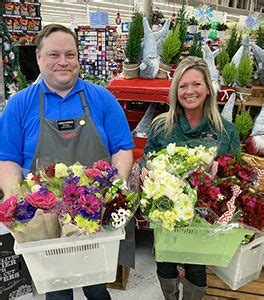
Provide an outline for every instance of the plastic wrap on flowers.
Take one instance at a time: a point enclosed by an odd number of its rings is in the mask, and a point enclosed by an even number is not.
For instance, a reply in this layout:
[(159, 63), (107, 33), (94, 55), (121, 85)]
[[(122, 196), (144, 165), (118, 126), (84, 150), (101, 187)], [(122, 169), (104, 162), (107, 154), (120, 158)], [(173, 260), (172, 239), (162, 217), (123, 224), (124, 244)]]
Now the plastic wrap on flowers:
[(98, 161), (93, 164), (92, 168), (87, 169), (81, 165), (77, 173), (72, 166), (70, 167), (71, 173), (68, 168), (62, 164), (54, 166), (65, 171), (59, 173), (66, 180), (62, 192), (61, 202), (58, 208), (62, 230), (62, 236), (89, 234), (103, 230), (112, 230), (126, 225), (136, 210), (139, 204), (138, 194), (130, 192), (124, 180), (118, 177), (118, 171), (115, 167), (111, 167), (106, 161)]
[(133, 215), (139, 204), (139, 200), (137, 194), (129, 191), (124, 180), (118, 177), (118, 170), (104, 161), (99, 161), (94, 163), (92, 168), (88, 169), (78, 163), (70, 166), (60, 163), (47, 165), (36, 174), (30, 173), (17, 189), (17, 194), (8, 199), (0, 204), (0, 222), (4, 223), (11, 231), (16, 233), (15, 238), (20, 242), (56, 238), (61, 234), (61, 236), (82, 235), (91, 234), (103, 230), (110, 230), (125, 226)]
[(187, 226), (193, 219), (195, 211), (195, 204), (197, 200), (197, 194), (195, 190), (191, 188), (188, 182), (183, 179), (186, 178), (196, 170), (202, 168), (206, 168), (211, 165), (216, 154), (216, 148), (206, 148), (202, 146), (193, 148), (183, 147), (177, 147), (175, 143), (171, 143), (164, 149), (158, 152), (150, 153), (147, 159), (147, 165), (148, 171), (143, 179), (143, 192), (141, 196), (141, 208), (144, 214), (148, 215), (152, 222), (159, 224), (164, 228), (171, 231), (176, 227)]

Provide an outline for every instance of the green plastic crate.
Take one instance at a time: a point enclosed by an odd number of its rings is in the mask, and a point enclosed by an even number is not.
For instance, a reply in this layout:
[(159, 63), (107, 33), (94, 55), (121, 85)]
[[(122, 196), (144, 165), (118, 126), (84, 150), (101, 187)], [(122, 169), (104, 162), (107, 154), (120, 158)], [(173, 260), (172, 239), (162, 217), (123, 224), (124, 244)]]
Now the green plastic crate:
[(239, 246), (245, 235), (249, 234), (252, 232), (245, 229), (235, 228), (229, 231), (216, 233), (212, 228), (208, 228), (186, 227), (178, 228), (171, 232), (160, 227), (154, 225), (154, 237), (156, 261), (161, 262), (170, 262), (185, 263), (207, 265), (227, 267)]

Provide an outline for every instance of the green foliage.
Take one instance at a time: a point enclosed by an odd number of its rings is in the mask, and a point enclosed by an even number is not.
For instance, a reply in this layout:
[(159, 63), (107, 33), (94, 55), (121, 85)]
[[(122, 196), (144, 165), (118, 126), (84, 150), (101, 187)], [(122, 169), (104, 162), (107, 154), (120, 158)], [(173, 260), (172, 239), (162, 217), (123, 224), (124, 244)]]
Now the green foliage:
[(189, 20), (189, 25), (198, 25), (198, 21), (195, 17), (191, 17)]
[(219, 67), (220, 73), (222, 73), (224, 66), (229, 63), (229, 56), (227, 50), (223, 47), (221, 52), (217, 55), (216, 60), (217, 66)]
[(251, 60), (248, 55), (249, 54), (245, 54), (241, 60), (238, 66), (237, 73), (237, 82), (239, 86), (244, 87), (248, 87), (251, 85), (252, 81), (253, 65)]
[(90, 74), (86, 74), (84, 78), (82, 78), (86, 81), (88, 81), (95, 84), (100, 85), (105, 87), (108, 83), (110, 79), (108, 80), (107, 80), (104, 78), (96, 76)]
[(129, 62), (130, 63), (137, 63), (139, 62), (139, 58), (141, 51), (141, 45), (142, 39), (144, 35), (143, 21), (143, 16), (140, 12), (136, 11), (132, 17), (132, 21), (130, 24), (130, 29), (129, 31), (127, 45), (126, 43), (125, 55)]
[(21, 71), (18, 71), (17, 82), (18, 91), (19, 90), (21, 90), (27, 87), (28, 85), (26, 81), (26, 79), (24, 75)]
[(190, 56), (203, 57), (202, 49), (202, 45), (201, 40), (200, 40), (198, 35), (196, 34), (195, 34), (193, 39), (193, 43), (190, 48), (189, 53)]
[(252, 128), (253, 124), (253, 120), (250, 114), (249, 110), (245, 110), (235, 116), (235, 125), (241, 139), (242, 139), (248, 135)]
[(225, 85), (228, 86), (232, 86), (234, 83), (236, 78), (236, 74), (237, 72), (236, 67), (234, 63), (227, 63), (224, 67), (222, 71), (222, 77)]
[(200, 30), (210, 30), (211, 26), (211, 24), (209, 23), (205, 23), (207, 24), (201, 24), (199, 27)]
[(181, 42), (179, 37), (180, 33), (179, 31), (180, 29), (179, 23), (175, 29), (175, 30), (170, 33), (165, 41), (163, 42), (162, 47), (162, 61), (164, 64), (168, 64), (172, 63), (173, 59), (179, 50), (181, 45)]
[(228, 27), (227, 25), (223, 23), (220, 23), (216, 25), (215, 29), (218, 31), (224, 31), (229, 28)]
[(242, 38), (241, 31), (239, 35), (239, 33), (236, 26), (231, 29), (231, 31), (230, 38), (227, 43), (227, 51), (229, 55), (230, 60), (232, 60), (233, 57), (237, 51), (240, 47), (242, 43)]
[(257, 30), (256, 31), (256, 43), (260, 48), (264, 49), (264, 26), (259, 26)]
[[(185, 0), (181, 0), (181, 6), (177, 14), (176, 19), (176, 24), (179, 25), (179, 38), (181, 42), (181, 44), (180, 48), (178, 52), (173, 59), (173, 63), (175, 63), (178, 61), (179, 61), (181, 54), (184, 50), (184, 43), (186, 39), (186, 35), (188, 26), (188, 20), (186, 16), (185, 3), (186, 3)], [(175, 26), (173, 30), (177, 29), (176, 28), (176, 26)]]

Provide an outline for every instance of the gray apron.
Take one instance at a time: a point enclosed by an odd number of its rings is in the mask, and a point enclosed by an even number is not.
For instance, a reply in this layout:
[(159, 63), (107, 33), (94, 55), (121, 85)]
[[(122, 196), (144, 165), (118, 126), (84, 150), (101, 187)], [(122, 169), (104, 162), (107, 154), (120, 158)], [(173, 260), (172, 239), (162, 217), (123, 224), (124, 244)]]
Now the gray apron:
[[(79, 93), (85, 113), (79, 117), (69, 120), (74, 124), (74, 128), (69, 130), (58, 130), (58, 122), (64, 122), (62, 121), (55, 121), (44, 118), (44, 95), (42, 89), (40, 92), (40, 128), (37, 146), (31, 166), (31, 171), (35, 171), (39, 160), (44, 159), (48, 159), (50, 163), (62, 162), (68, 165), (78, 162), (86, 166), (91, 166), (92, 163), (101, 159), (110, 161), (110, 158), (105, 146), (92, 120), (88, 104), (82, 91)], [(119, 255), (119, 264), (129, 266), (134, 268), (135, 260), (135, 241), (134, 234), (135, 228), (132, 220), (126, 228), (126, 240), (121, 241)]]

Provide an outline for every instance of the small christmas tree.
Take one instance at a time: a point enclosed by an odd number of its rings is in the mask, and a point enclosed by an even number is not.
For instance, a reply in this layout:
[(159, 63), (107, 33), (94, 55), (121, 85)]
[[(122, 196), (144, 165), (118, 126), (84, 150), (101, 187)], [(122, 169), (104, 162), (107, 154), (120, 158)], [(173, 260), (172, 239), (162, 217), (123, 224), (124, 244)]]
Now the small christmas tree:
[(256, 31), (256, 43), (260, 48), (264, 49), (264, 26), (259, 26), (257, 30)]
[[(179, 38), (181, 42), (180, 44), (180, 48), (177, 53), (174, 57), (172, 61), (175, 63), (179, 61), (181, 54), (184, 50), (184, 44), (186, 40), (186, 36), (188, 25), (188, 19), (186, 16), (185, 4), (185, 0), (182, 0), (181, 3), (181, 7), (178, 12), (176, 19), (176, 25), (179, 25)], [(176, 26), (173, 29), (175, 32)]]
[(229, 55), (226, 49), (223, 47), (221, 52), (220, 52), (216, 58), (216, 62), (218, 67), (219, 67), (220, 71), (220, 73), (222, 73), (224, 66), (229, 63)]
[(3, 70), (4, 75), (5, 91), (5, 98), (8, 99), (10, 95), (18, 90), (17, 82), (17, 78), (19, 70), (18, 52), (17, 48), (13, 45), (14, 42), (9, 32), (8, 31), (6, 24), (1, 20), (0, 21), (0, 35), (2, 38), (2, 44)]
[(238, 33), (237, 28), (235, 25), (231, 30), (230, 38), (228, 42), (227, 43), (227, 51), (229, 56), (230, 62), (237, 51), (240, 47), (242, 43), (242, 40), (241, 31), (240, 34)]

